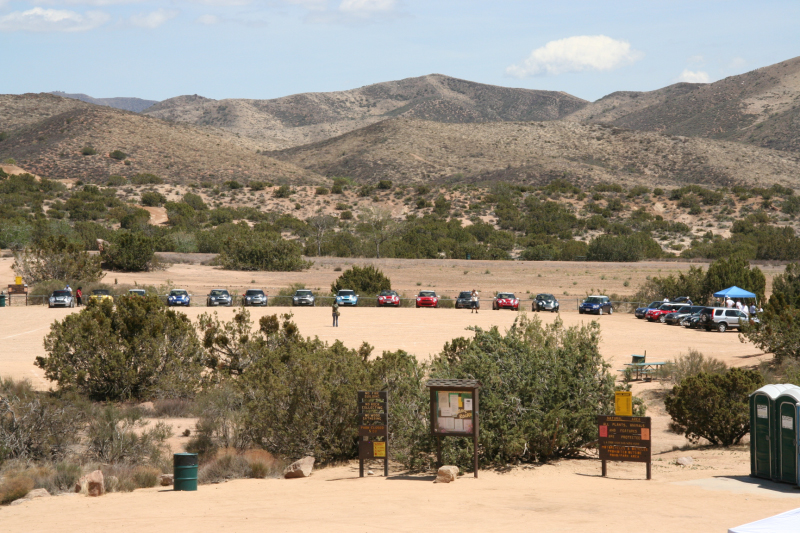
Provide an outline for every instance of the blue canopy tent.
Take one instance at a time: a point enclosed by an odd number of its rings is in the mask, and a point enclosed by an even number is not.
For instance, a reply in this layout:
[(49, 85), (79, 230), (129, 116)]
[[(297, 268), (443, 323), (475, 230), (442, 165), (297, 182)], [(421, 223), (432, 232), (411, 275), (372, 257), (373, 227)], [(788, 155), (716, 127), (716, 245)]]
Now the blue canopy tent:
[(733, 286), (718, 292), (714, 293), (714, 297), (720, 298), (724, 298), (728, 297), (733, 298), (756, 298), (756, 294), (750, 292), (740, 288), (736, 286)]

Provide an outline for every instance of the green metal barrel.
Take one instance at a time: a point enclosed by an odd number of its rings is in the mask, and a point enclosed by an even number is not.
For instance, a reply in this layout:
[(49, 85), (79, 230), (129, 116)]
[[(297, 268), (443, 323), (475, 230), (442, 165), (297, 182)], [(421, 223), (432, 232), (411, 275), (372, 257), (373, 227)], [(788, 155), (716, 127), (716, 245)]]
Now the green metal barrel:
[(6, 295), (4, 294), (0, 294), (0, 307), (5, 307), (6, 305)]
[(198, 464), (198, 455), (191, 453), (176, 453), (173, 455), (174, 491), (197, 491)]

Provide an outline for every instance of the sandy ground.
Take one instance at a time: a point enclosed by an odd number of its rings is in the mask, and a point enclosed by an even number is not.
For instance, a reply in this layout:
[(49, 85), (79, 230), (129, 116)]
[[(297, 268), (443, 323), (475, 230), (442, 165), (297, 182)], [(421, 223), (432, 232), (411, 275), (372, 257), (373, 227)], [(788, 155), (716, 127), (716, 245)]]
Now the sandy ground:
[[(123, 531), (225, 530), (234, 531), (330, 531), (375, 530), (406, 531), (434, 528), (445, 531), (468, 529), (529, 531), (584, 531), (720, 531), (800, 506), (800, 490), (749, 479), (749, 453), (746, 446), (725, 450), (691, 447), (683, 437), (670, 432), (661, 400), (668, 389), (656, 382), (634, 384), (633, 392), (646, 399), (653, 426), (654, 464), (652, 481), (644, 481), (644, 465), (632, 463), (609, 465), (609, 479), (599, 478), (599, 462), (593, 459), (565, 461), (549, 466), (482, 472), (478, 480), (466, 477), (451, 485), (432, 485), (431, 478), (394, 471), (388, 480), (378, 477), (359, 480), (355, 465), (322, 469), (306, 480), (244, 480), (201, 487), (196, 494), (151, 489), (93, 499), (77, 496), (60, 496), (0, 509), (0, 531), (118, 530)], [(560, 287), (595, 287), (606, 281), (607, 292), (632, 290), (649, 275), (662, 275), (689, 265), (666, 263), (643, 263), (619, 265), (576, 263), (517, 263), (382, 260), (381, 265), (399, 290), (414, 293), (419, 279), (445, 293), (475, 286), (485, 294), (495, 289), (561, 293)], [(291, 311), (303, 334), (332, 342), (337, 339), (353, 349), (367, 340), (376, 352), (402, 349), (427, 360), (454, 337), (469, 335), (468, 326), (509, 328), (518, 313), (485, 309), (477, 314), (453, 309), (343, 309), (339, 328), (331, 328), (328, 308), (255, 308), (250, 310), (254, 323), (262, 315)], [(750, 366), (769, 358), (731, 332), (720, 334), (649, 323), (625, 314), (597, 317), (578, 315), (568, 297), (560, 296), (565, 309), (560, 315), (567, 327), (597, 319), (602, 329), (601, 352), (615, 372), (635, 353), (647, 352), (647, 361), (666, 361), (692, 348), (736, 366)], [(232, 273), (194, 264), (176, 264), (165, 271), (146, 274), (107, 274), (107, 282), (161, 284), (169, 280), (201, 295), (212, 286), (248, 287), (254, 278), (259, 286), (275, 289), (300, 281), (311, 287), (326, 287), (338, 274), (332, 268), (365, 261), (325, 259), (306, 273)], [(33, 364), (36, 355), (44, 355), (43, 339), (52, 323), (75, 310), (14, 306), (0, 309), (0, 375), (31, 379), (39, 389), (51, 386)], [(193, 429), (193, 419), (166, 419), (175, 432), (171, 443), (178, 451), (186, 439), (178, 435), (185, 429)], [(693, 467), (678, 467), (673, 461), (684, 454), (695, 458)], [(0, 276), (10, 277), (10, 261), (0, 258)], [(192, 307), (183, 310), (193, 320), (208, 308)], [(236, 308), (216, 309), (222, 319), (230, 319)], [(559, 315), (544, 313), (536, 315), (548, 324)], [(770, 278), (782, 267), (765, 268)]]

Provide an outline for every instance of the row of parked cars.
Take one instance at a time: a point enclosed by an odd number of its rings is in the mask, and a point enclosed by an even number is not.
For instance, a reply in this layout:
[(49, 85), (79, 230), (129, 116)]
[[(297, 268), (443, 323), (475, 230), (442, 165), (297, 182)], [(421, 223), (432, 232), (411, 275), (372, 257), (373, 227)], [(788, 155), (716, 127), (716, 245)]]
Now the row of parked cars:
[(722, 307), (712, 307), (700, 305), (692, 305), (688, 299), (683, 297), (671, 302), (655, 301), (647, 306), (635, 309), (634, 314), (636, 318), (671, 325), (679, 325), (692, 329), (702, 328), (708, 331), (715, 330), (723, 333), (729, 329), (739, 329), (742, 325), (752, 321), (758, 321), (758, 317), (751, 317), (738, 309)]

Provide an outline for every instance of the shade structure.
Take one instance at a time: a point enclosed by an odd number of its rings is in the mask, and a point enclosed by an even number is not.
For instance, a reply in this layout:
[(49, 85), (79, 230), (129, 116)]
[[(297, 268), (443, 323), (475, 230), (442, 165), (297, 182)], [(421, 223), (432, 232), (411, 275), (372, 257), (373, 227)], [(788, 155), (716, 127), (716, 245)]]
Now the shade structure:
[(727, 297), (734, 298), (756, 298), (756, 294), (753, 293), (740, 288), (736, 286), (733, 286), (728, 288), (715, 293), (714, 292), (714, 297), (721, 298)]
[(800, 533), (800, 509), (796, 509), (791, 511), (755, 522), (728, 529), (728, 533)]

